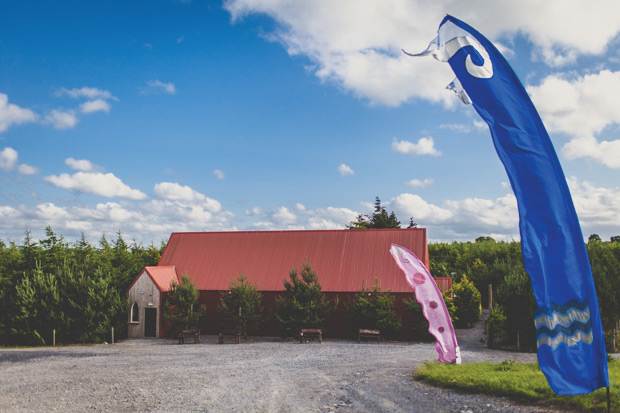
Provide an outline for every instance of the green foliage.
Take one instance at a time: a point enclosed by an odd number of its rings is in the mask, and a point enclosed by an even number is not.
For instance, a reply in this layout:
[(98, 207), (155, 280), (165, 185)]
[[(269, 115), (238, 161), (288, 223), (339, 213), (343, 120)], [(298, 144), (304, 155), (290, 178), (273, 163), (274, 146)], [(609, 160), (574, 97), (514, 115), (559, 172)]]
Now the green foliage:
[(248, 329), (257, 328), (261, 318), (263, 309), (261, 305), (262, 295), (256, 284), (251, 284), (248, 279), (244, 274), (240, 273), (236, 280), (231, 278), (229, 286), (229, 291), (222, 292), (218, 310), (222, 313), (225, 324), (231, 328), (240, 330), (243, 335), (247, 337), (248, 333)]
[[(575, 396), (560, 396), (555, 394), (549, 386), (537, 363), (521, 363), (513, 361), (504, 361), (500, 363), (471, 363), (459, 365), (436, 363), (425, 363), (415, 374), (415, 378), (433, 386), (454, 389), (464, 392), (510, 398), (519, 403), (553, 407), (557, 410), (603, 412), (607, 411), (607, 397), (605, 388), (599, 389), (587, 395)], [(620, 411), (620, 363), (613, 358), (609, 365), (609, 372), (611, 387), (611, 411), (616, 412)]]
[(493, 310), (486, 320), (485, 324), (487, 333), (487, 340), (489, 348), (493, 348), (497, 344), (502, 343), (506, 338), (506, 321), (507, 319), (501, 306), (494, 303)]
[(298, 336), (301, 328), (320, 328), (338, 305), (338, 299), (331, 303), (324, 295), (316, 274), (312, 269), (310, 264), (307, 260), (302, 265), (300, 273), (294, 267), (289, 273), (289, 280), (284, 280), (285, 291), (282, 296), (276, 298), (276, 312), (275, 316), (281, 326), (281, 334), (282, 338)]
[(379, 279), (375, 278), (373, 287), (367, 290), (363, 284), (361, 289), (351, 301), (347, 303), (347, 316), (356, 334), (359, 328), (368, 329), (377, 329), (381, 330), (381, 337), (390, 338), (394, 336), (400, 329), (402, 325), (400, 318), (393, 309), (394, 305), (394, 299), (389, 290), (383, 292), (379, 284)]
[(620, 319), (620, 242), (589, 242), (587, 247), (597, 292), (603, 327), (605, 335), (608, 351), (614, 352), (616, 346), (617, 324)]
[[(400, 222), (393, 211), (389, 215), (385, 208), (381, 206), (381, 202), (378, 196), (376, 197), (375, 204), (375, 210), (372, 216), (366, 215), (358, 215), (355, 221), (350, 222), (347, 226), (348, 229), (370, 229), (393, 228), (400, 228)], [(411, 218), (409, 228), (417, 227), (417, 224)]]
[(536, 333), (533, 320), (536, 309), (536, 305), (528, 274), (521, 267), (510, 273), (499, 287), (495, 296), (497, 304), (502, 307), (506, 319), (504, 324), (506, 336), (509, 344), (517, 344), (520, 348), (531, 349), (536, 349)]
[[(424, 316), (421, 304), (413, 297), (404, 301), (404, 303), (407, 309), (414, 317), (414, 323), (412, 327), (413, 334), (416, 339), (423, 341), (433, 341), (434, 337), (428, 332), (429, 325), (428, 322)], [(458, 319), (456, 315), (456, 308), (448, 292), (441, 294), (447, 309), (453, 325), (457, 323)]]
[(170, 290), (164, 295), (163, 312), (163, 319), (168, 323), (170, 335), (175, 336), (185, 329), (198, 329), (198, 324), (200, 317), (207, 311), (204, 306), (198, 307), (199, 292), (195, 284), (186, 273), (181, 276), (181, 282), (171, 281)]
[(454, 285), (451, 291), (453, 299), (453, 303), (456, 308), (456, 316), (458, 319), (458, 326), (469, 327), (475, 322), (479, 320), (481, 313), (481, 298), (480, 293), (476, 288), (472, 282), (468, 280), (467, 276), (463, 276), (460, 282)]
[(99, 270), (92, 276), (87, 276), (82, 272), (77, 272), (65, 262), (55, 273), (45, 273), (40, 266), (22, 277), (15, 287), (12, 303), (14, 318), (8, 322), (5, 338), (7, 342), (34, 345), (44, 345), (52, 343), (52, 330), (56, 329), (56, 342), (60, 344), (75, 343), (100, 342), (109, 336), (111, 327), (122, 328), (121, 316), (126, 314), (126, 302), (112, 285), (111, 277)]

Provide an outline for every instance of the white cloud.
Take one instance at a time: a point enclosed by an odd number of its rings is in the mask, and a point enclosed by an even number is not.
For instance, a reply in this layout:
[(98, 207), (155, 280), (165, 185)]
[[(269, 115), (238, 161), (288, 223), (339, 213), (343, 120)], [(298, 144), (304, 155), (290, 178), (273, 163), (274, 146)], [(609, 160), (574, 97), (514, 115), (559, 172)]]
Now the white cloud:
[(30, 165), (24, 164), (20, 164), (17, 168), (18, 173), (22, 174), (23, 175), (34, 175), (39, 173), (40, 171), (38, 168)]
[(176, 93), (176, 89), (175, 85), (171, 82), (167, 83), (162, 82), (158, 79), (146, 82), (147, 87), (141, 89), (143, 94), (155, 93), (159, 93), (161, 92), (173, 95)]
[(601, 163), (611, 168), (620, 168), (620, 140), (608, 141), (603, 140), (599, 142), (595, 137), (585, 137), (583, 138), (577, 138), (573, 139), (562, 148), (562, 153), (569, 159), (580, 159), (578, 158), (589, 159)]
[(155, 194), (160, 198), (171, 201), (188, 202), (192, 204), (195, 203), (197, 207), (204, 208), (210, 212), (219, 212), (222, 208), (220, 203), (216, 200), (210, 198), (199, 192), (194, 190), (188, 186), (183, 186), (177, 183), (167, 182), (155, 184), (154, 189)]
[(54, 109), (49, 112), (46, 116), (46, 121), (51, 124), (54, 128), (59, 129), (66, 129), (73, 128), (78, 123), (78, 119), (76, 115), (74, 110)]
[(348, 165), (344, 164), (340, 164), (338, 168), (339, 173), (343, 176), (350, 175), (354, 175), (355, 173)]
[(84, 172), (100, 171), (104, 169), (103, 168), (94, 164), (88, 160), (83, 159), (79, 160), (72, 157), (65, 159), (65, 164), (69, 166), (71, 169)]
[(56, 92), (56, 96), (68, 96), (72, 98), (77, 99), (84, 98), (92, 100), (102, 99), (107, 100), (119, 100), (108, 91), (90, 87), (86, 87), (69, 89), (63, 87)]
[(39, 169), (33, 166), (25, 164), (18, 164), (18, 152), (12, 148), (7, 147), (0, 152), (0, 169), (7, 171), (11, 171), (17, 168), (17, 172), (22, 175), (34, 175), (39, 173)]
[(405, 140), (399, 141), (395, 138), (393, 139), (392, 148), (395, 152), (406, 154), (438, 156), (442, 154), (434, 148), (434, 141), (432, 137), (424, 137), (419, 139), (417, 143), (413, 143)]
[(288, 226), (296, 223), (297, 216), (293, 213), (286, 207), (282, 206), (277, 209), (276, 211), (271, 214), (271, 217), (274, 222), (279, 225), (283, 225)]
[(43, 179), (57, 187), (84, 193), (93, 194), (108, 197), (119, 197), (137, 200), (147, 199), (147, 195), (138, 190), (131, 188), (123, 183), (121, 180), (111, 173), (87, 172), (78, 172), (72, 175), (64, 173), (58, 176), (48, 176)]
[(389, 207), (394, 209), (396, 215), (403, 219), (406, 217), (413, 217), (415, 221), (425, 225), (445, 222), (453, 217), (453, 213), (447, 209), (439, 207), (427, 202), (417, 195), (407, 193), (403, 193), (392, 199), (389, 203)]
[(217, 179), (222, 180), (225, 178), (225, 175), (223, 171), (218, 169), (215, 169), (213, 172), (213, 174)]
[(14, 104), (8, 103), (8, 95), (0, 93), (0, 133), (5, 132), (10, 126), (30, 122), (35, 122), (39, 117), (31, 110), (22, 108)]
[(397, 105), (413, 98), (422, 98), (437, 102), (455, 102), (443, 88), (453, 77), (448, 66), (426, 58), (410, 58), (402, 55), (400, 48), (415, 52), (423, 50), (435, 36), (439, 24), (446, 13), (459, 16), (493, 41), (502, 36), (524, 35), (533, 42), (538, 56), (551, 66), (573, 62), (578, 56), (603, 53), (609, 43), (620, 31), (620, 4), (615, 0), (599, 0), (596, 5), (578, 0), (549, 0), (542, 3), (536, 0), (511, 1), (507, 0), (496, 1), (476, 0), (465, 2), (450, 0), (439, 2), (400, 0), (389, 0), (378, 2), (371, 0), (346, 0), (335, 2), (327, 0), (308, 1), (266, 0), (226, 0), (224, 4), (235, 22), (254, 14), (268, 16), (276, 22), (275, 29), (265, 38), (281, 43), (290, 55), (303, 55), (311, 59), (313, 73), (322, 80), (329, 81), (359, 97), (378, 104)]
[(110, 109), (110, 104), (106, 101), (102, 99), (94, 99), (96, 100), (91, 100), (84, 103), (80, 105), (80, 110), (81, 108), (82, 113), (88, 114), (100, 111), (104, 112), (109, 113)]
[(406, 185), (411, 187), (414, 188), (425, 188), (433, 184), (435, 180), (428, 178), (422, 180), (417, 179), (413, 179), (405, 183)]
[(599, 133), (606, 127), (612, 124), (620, 124), (620, 72), (614, 72), (607, 70), (603, 70), (598, 73), (587, 75), (570, 80), (559, 75), (552, 75), (545, 78), (539, 86), (531, 86), (527, 88), (546, 126), (550, 132), (562, 132), (577, 137), (592, 136)]
[(0, 169), (7, 171), (13, 170), (17, 164), (18, 158), (18, 153), (13, 148), (7, 147), (0, 151)]

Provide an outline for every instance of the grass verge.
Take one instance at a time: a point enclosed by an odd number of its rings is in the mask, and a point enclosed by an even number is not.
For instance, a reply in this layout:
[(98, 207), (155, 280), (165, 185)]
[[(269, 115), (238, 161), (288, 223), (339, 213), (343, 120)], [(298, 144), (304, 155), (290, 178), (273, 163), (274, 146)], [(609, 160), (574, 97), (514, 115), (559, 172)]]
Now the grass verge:
[[(545, 377), (539, 369), (538, 363), (519, 363), (512, 361), (505, 361), (501, 363), (482, 363), (457, 365), (428, 362), (413, 375), (416, 379), (434, 386), (459, 390), (471, 393), (485, 394), (500, 397), (506, 397), (520, 403), (542, 405), (581, 411), (607, 412), (607, 398), (606, 389), (600, 389), (587, 395), (575, 396), (558, 396), (550, 388)], [(620, 413), (620, 361), (612, 358), (609, 364), (609, 371), (611, 387), (611, 411)]]

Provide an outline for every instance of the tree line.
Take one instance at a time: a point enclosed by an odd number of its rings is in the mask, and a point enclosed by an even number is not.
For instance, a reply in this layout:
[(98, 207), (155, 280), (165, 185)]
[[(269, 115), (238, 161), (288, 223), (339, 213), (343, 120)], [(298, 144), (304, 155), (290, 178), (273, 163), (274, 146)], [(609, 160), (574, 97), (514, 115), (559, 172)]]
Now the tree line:
[(102, 342), (110, 339), (110, 331), (114, 326), (116, 338), (127, 337), (127, 303), (125, 291), (144, 266), (157, 265), (164, 247), (164, 242), (159, 246), (150, 245), (146, 247), (134, 242), (128, 245), (119, 231), (111, 242), (102, 234), (97, 245), (92, 245), (83, 235), (76, 242), (68, 242), (49, 226), (45, 228), (45, 238), (35, 241), (27, 230), (21, 244), (0, 242), (0, 345), (49, 345), (52, 341), (52, 330), (56, 330), (56, 343), (73, 343)]

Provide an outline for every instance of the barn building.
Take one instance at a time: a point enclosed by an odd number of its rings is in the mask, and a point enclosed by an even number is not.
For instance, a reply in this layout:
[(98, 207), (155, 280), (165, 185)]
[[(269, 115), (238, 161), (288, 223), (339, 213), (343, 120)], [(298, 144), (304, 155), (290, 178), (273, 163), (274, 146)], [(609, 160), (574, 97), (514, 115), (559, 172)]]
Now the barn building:
[[(407, 247), (429, 267), (429, 257), (425, 228), (408, 229), (263, 231), (172, 233), (157, 266), (145, 267), (126, 291), (130, 305), (129, 320), (129, 337), (164, 337), (166, 333), (161, 315), (161, 305), (172, 280), (179, 280), (185, 273), (194, 281), (200, 292), (199, 303), (205, 305), (207, 310), (200, 327), (203, 334), (216, 334), (225, 327), (217, 310), (220, 296), (228, 290), (230, 281), (242, 273), (263, 292), (263, 306), (267, 312), (275, 310), (275, 300), (284, 290), (284, 282), (292, 268), (300, 269), (302, 263), (307, 260), (317, 275), (323, 290), (329, 299), (338, 298), (341, 304), (326, 327), (326, 336), (341, 337), (351, 334), (346, 327), (344, 306), (363, 286), (372, 287), (376, 277), (382, 290), (390, 290), (395, 298), (395, 309), (402, 317), (404, 326), (413, 323), (412, 315), (406, 311), (403, 301), (415, 295), (388, 251), (392, 243)], [(280, 332), (273, 318), (263, 326), (261, 334), (276, 336)], [(451, 278), (435, 278), (441, 291), (451, 289)], [(408, 338), (405, 327), (402, 338)]]

